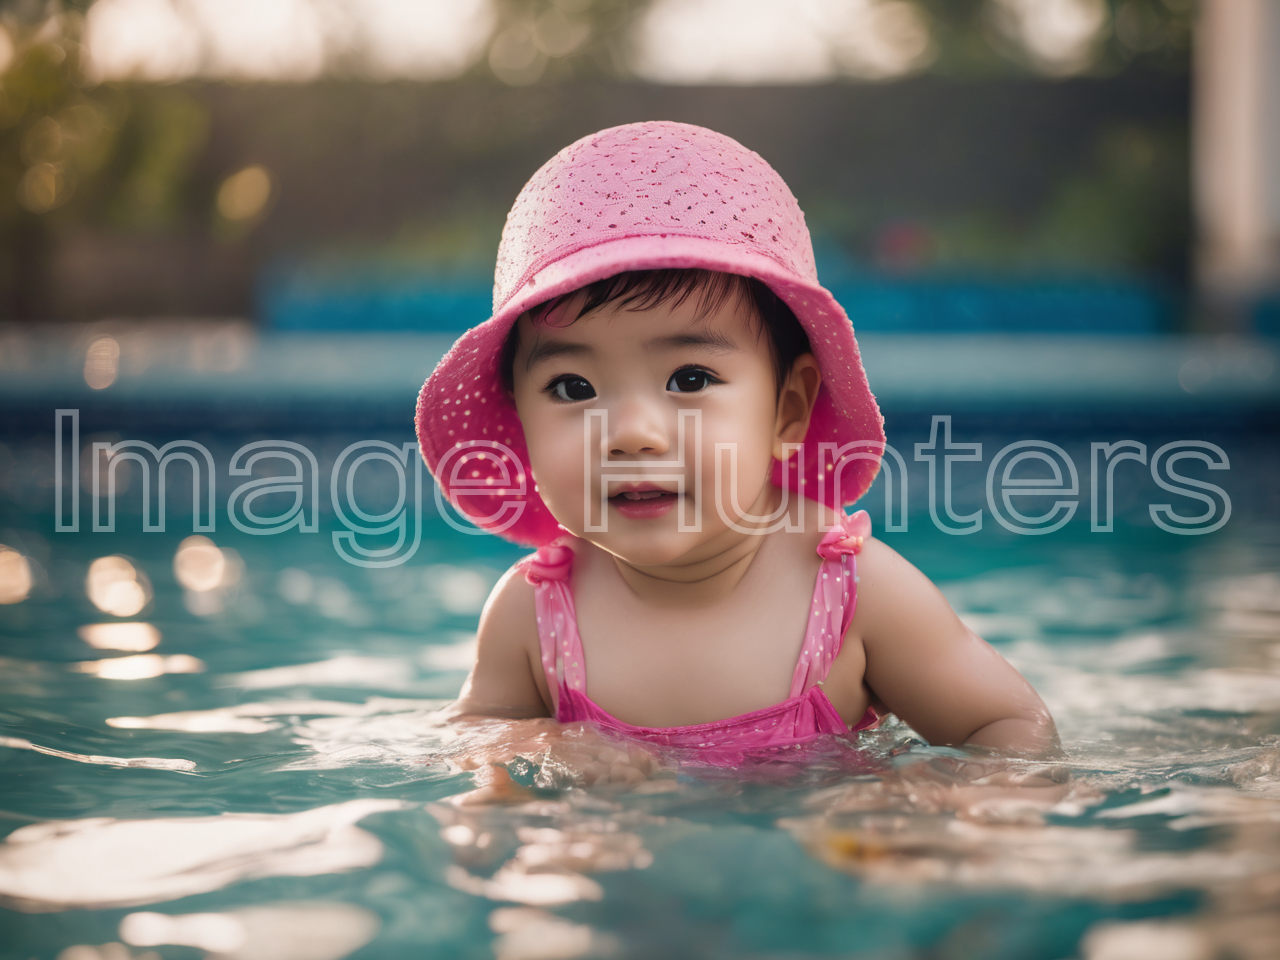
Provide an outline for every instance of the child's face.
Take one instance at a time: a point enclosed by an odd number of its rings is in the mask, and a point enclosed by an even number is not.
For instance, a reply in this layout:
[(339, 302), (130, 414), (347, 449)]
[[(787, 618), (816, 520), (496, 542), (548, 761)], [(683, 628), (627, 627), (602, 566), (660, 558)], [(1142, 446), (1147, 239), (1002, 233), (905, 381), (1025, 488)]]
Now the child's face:
[[(532, 473), (543, 501), (563, 527), (638, 566), (700, 559), (735, 536), (724, 517), (740, 522), (744, 513), (769, 514), (779, 493), (769, 480), (773, 457), (783, 453), (781, 443), (802, 441), (813, 399), (796, 401), (787, 388), (780, 403), (767, 333), (750, 321), (746, 306), (735, 297), (700, 318), (696, 293), (677, 306), (666, 304), (639, 313), (611, 303), (567, 325), (556, 326), (564, 307), (543, 324), (520, 318), (520, 346), (513, 365), (514, 398), (526, 438)], [(728, 444), (737, 449), (736, 479), (723, 452), (717, 510), (716, 444)], [(679, 432), (680, 411), (699, 411), (700, 438), (689, 421), (682, 449)], [(809, 355), (796, 362), (807, 369), (808, 394), (816, 395), (819, 374)], [(686, 525), (700, 519), (696, 531), (679, 531), (682, 498)], [(588, 416), (589, 411), (605, 411), (607, 428)], [(602, 488), (608, 498), (603, 517), (599, 507)], [(587, 530), (604, 522), (606, 532)]]

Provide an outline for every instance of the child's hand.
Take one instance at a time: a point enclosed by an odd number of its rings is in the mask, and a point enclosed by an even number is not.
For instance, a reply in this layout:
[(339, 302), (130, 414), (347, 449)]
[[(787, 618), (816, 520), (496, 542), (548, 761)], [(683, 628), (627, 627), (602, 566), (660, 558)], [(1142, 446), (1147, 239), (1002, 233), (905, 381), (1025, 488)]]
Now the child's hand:
[(460, 770), (475, 771), (478, 788), (454, 799), (465, 804), (519, 802), (533, 798), (530, 788), (562, 788), (571, 786), (634, 785), (647, 779), (662, 769), (656, 758), (638, 746), (607, 740), (587, 724), (562, 725), (553, 720), (542, 718), (526, 720), (466, 720), (468, 742), (463, 752), (450, 758)]

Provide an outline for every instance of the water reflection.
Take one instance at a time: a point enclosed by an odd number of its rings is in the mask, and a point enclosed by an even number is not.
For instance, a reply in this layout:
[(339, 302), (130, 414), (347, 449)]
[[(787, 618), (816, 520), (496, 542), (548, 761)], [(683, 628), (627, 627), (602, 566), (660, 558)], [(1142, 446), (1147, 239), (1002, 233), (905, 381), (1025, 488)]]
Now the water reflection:
[(152, 597), (150, 583), (144, 574), (127, 558), (116, 555), (98, 558), (90, 564), (85, 587), (88, 597), (101, 612), (120, 617), (131, 617), (136, 615), (150, 602)]
[(159, 643), (161, 639), (160, 631), (150, 623), (138, 622), (90, 623), (77, 628), (77, 635), (86, 643), (98, 649), (115, 650), (140, 653), (154, 649)]
[(32, 586), (32, 572), (27, 558), (17, 551), (0, 543), (0, 604), (11, 604), (20, 602), (28, 597)]
[(137, 757), (129, 758), (100, 755), (90, 755), (57, 749), (32, 742), (24, 738), (0, 736), (0, 747), (18, 750), (27, 750), (37, 753), (84, 764), (125, 768), (160, 770), (188, 773), (194, 772), (197, 765), (194, 761), (180, 758), (167, 758)]
[(141, 729), (205, 733), (261, 733), (280, 728), (282, 723), (274, 718), (297, 718), (315, 716), (366, 716), (376, 713), (415, 710), (435, 703), (422, 701), (390, 701), (383, 698), (373, 698), (362, 705), (335, 701), (289, 700), (268, 703), (247, 703), (215, 709), (186, 711), (148, 716), (126, 716), (107, 718), (107, 726), (120, 729)]
[(12, 832), (0, 848), (0, 900), (14, 908), (35, 911), (76, 908), (95, 909), (149, 904), (216, 890), (241, 880), (275, 876), (307, 876), (371, 867), (383, 857), (383, 845), (377, 838), (354, 824), (375, 812), (405, 809), (401, 800), (355, 800), (292, 814), (227, 813), (220, 816), (126, 820), (104, 817), (33, 824)]
[(168, 674), (199, 673), (205, 671), (205, 664), (197, 658), (184, 654), (165, 656), (154, 654), (139, 654), (137, 655), (79, 662), (71, 666), (72, 670), (111, 680), (134, 680), (149, 679)]
[(368, 909), (340, 902), (313, 901), (300, 903), (279, 903), (243, 908), (229, 912), (177, 915), (144, 912), (129, 914), (120, 923), (120, 937), (125, 943), (138, 946), (181, 945), (206, 950), (218, 960), (338, 960), (363, 946), (375, 937), (381, 924), (377, 915)]
[[(1147, 900), (1171, 889), (1209, 887), (1250, 878), (1255, 882), (1280, 875), (1280, 823), (1271, 823), (1269, 850), (1231, 842), (1213, 850), (1172, 851), (1143, 849), (1139, 831), (1122, 825), (1139, 824), (1162, 809), (1139, 802), (1126, 807), (1095, 810), (1103, 796), (1086, 786), (1061, 806), (1038, 810), (1031, 803), (964, 807), (957, 816), (946, 816), (921, 798), (927, 791), (909, 793), (887, 804), (876, 786), (851, 789), (814, 804), (826, 808), (815, 816), (785, 819), (780, 823), (812, 854), (829, 865), (881, 886), (962, 885), (967, 888), (1008, 888), (1068, 896), (1101, 895), (1120, 900)], [(1268, 823), (1275, 813), (1275, 802), (1267, 802), (1264, 818)], [(1080, 809), (1081, 792), (1091, 805)], [(1217, 822), (1242, 822), (1229, 818)]]
[(320, 662), (268, 668), (225, 676), (222, 680), (223, 684), (249, 690), (263, 690), (303, 686), (376, 687), (384, 689), (404, 689), (412, 686), (418, 674), (413, 664), (398, 658), (361, 656), (353, 654), (341, 654)]
[(136, 954), (117, 941), (98, 945), (80, 944), (72, 945), (59, 952), (55, 960), (161, 960), (160, 955), (152, 950)]
[(621, 943), (617, 937), (583, 924), (574, 923), (541, 909), (530, 907), (505, 907), (494, 910), (489, 917), (489, 928), (499, 936), (493, 947), (497, 960), (544, 960), (548, 958), (568, 958), (592, 956), (607, 956), (620, 953)]
[(190, 946), (216, 953), (232, 951), (244, 944), (246, 937), (243, 923), (230, 914), (209, 913), (171, 916), (157, 913), (134, 913), (128, 915), (121, 921), (120, 936), (126, 943), (137, 946), (153, 946), (167, 944)]
[(507, 811), (494, 811), (448, 804), (431, 805), (431, 814), (441, 823), (441, 836), (450, 844), (455, 862), (446, 873), (446, 880), (457, 889), (493, 900), (545, 906), (603, 899), (603, 887), (587, 875), (647, 868), (654, 858), (637, 833), (621, 829), (617, 819), (599, 814), (616, 812), (607, 804), (601, 804), (593, 816), (574, 803), (559, 801), (535, 801)]
[(1147, 922), (1143, 923), (1104, 923), (1095, 925), (1084, 938), (1082, 945), (1084, 960), (1133, 960), (1133, 958), (1158, 957), (1162, 960), (1212, 960), (1217, 952), (1211, 939), (1205, 932), (1188, 923), (1168, 922)]

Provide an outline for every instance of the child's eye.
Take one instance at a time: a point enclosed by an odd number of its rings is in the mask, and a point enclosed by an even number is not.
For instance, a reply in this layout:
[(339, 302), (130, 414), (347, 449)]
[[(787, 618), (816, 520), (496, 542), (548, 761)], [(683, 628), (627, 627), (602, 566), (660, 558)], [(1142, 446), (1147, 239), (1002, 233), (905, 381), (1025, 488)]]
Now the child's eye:
[(666, 389), (673, 392), (695, 392), (705, 389), (709, 384), (721, 382), (708, 371), (700, 368), (683, 368), (673, 373), (667, 384)]
[(596, 396), (595, 390), (587, 380), (578, 376), (563, 376), (553, 381), (547, 388), (552, 394), (554, 398), (562, 402), (575, 402), (592, 399)]

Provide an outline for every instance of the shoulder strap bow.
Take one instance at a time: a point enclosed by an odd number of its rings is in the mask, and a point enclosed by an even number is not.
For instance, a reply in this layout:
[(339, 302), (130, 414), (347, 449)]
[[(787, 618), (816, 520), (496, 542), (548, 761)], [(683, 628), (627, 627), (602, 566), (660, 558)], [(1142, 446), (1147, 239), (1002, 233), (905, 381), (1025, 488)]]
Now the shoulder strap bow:
[(835, 560), (846, 554), (857, 554), (861, 549), (865, 539), (871, 535), (871, 525), (868, 513), (864, 509), (848, 516), (842, 516), (841, 522), (824, 536), (817, 549), (818, 554), (825, 560)]
[(529, 583), (536, 585), (545, 580), (552, 581), (565, 581), (569, 579), (574, 553), (568, 546), (553, 544), (541, 547), (525, 561), (524, 576)]

